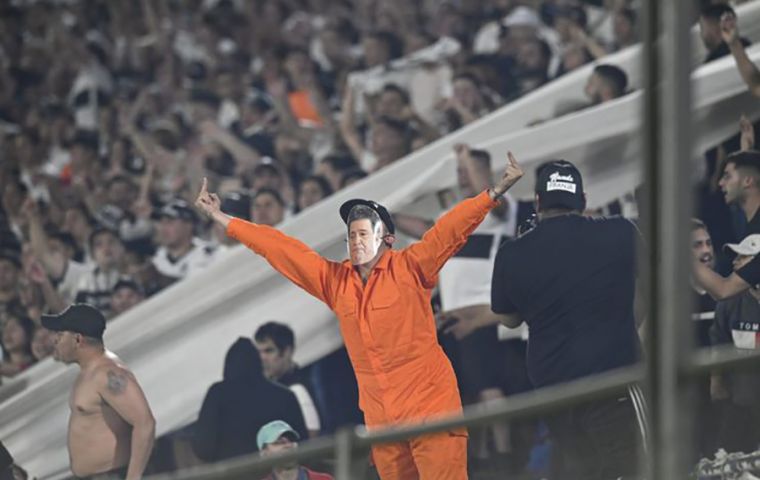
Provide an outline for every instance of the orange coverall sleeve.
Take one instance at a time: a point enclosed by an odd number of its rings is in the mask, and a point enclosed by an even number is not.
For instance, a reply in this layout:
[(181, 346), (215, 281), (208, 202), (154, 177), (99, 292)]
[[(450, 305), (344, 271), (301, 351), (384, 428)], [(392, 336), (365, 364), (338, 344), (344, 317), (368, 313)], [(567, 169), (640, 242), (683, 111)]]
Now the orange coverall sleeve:
[(413, 244), (405, 250), (411, 262), (415, 267), (422, 283), (430, 289), (435, 285), (438, 273), (446, 261), (464, 246), (469, 236), (479, 225), (498, 202), (491, 199), (487, 191), (484, 191), (478, 195), (461, 202), (448, 212), (438, 219), (432, 228), (425, 233), (420, 241)]
[(272, 227), (257, 224), (234, 218), (229, 223), (227, 229), (227, 235), (238, 240), (250, 249), (265, 258), (272, 267), (285, 277), (298, 286), (325, 303), (332, 308), (332, 296), (330, 286), (330, 281), (341, 267), (340, 264), (328, 261), (301, 241), (287, 235)]

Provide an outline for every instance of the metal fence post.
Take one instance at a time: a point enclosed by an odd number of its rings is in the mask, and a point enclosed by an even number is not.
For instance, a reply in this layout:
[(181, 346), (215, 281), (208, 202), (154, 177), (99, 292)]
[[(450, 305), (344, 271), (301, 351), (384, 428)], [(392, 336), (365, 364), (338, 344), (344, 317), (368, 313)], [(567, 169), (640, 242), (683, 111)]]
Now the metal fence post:
[(336, 461), (335, 468), (335, 480), (357, 480), (352, 477), (352, 468), (354, 463), (352, 457), (353, 456), (355, 433), (353, 429), (349, 427), (344, 427), (336, 433), (335, 457)]
[(691, 146), (690, 31), (692, 17), (690, 13), (691, 2), (687, 0), (658, 1), (646, 0), (644, 4), (644, 42), (645, 98), (643, 126), (647, 196), (645, 229), (650, 250), (648, 281), (649, 313), (647, 335), (647, 389), (650, 411), (650, 446), (647, 478), (663, 480), (685, 478), (692, 437), (688, 427), (693, 397), (687, 394), (683, 374), (693, 342), (691, 336), (679, 334), (690, 317), (688, 283), (690, 264), (688, 247), (689, 220), (691, 216), (690, 175)]

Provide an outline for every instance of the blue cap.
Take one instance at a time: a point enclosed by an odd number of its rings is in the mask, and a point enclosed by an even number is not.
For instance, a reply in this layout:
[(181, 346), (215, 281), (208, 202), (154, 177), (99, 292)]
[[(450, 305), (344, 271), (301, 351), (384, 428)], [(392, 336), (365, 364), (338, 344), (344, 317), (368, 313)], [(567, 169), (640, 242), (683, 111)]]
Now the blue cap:
[(266, 424), (260, 428), (257, 434), (257, 444), (260, 451), (268, 444), (270, 444), (278, 440), (283, 434), (290, 434), (293, 441), (296, 441), (300, 439), (299, 434), (287, 423), (281, 420), (276, 420)]

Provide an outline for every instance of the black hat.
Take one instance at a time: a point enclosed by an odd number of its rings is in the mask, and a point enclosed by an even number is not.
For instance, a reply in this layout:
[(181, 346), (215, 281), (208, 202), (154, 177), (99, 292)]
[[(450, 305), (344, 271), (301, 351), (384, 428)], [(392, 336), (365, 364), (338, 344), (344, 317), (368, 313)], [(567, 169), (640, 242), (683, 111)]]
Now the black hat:
[(88, 304), (81, 303), (72, 305), (58, 315), (42, 315), (41, 320), (42, 325), (49, 330), (54, 331), (68, 331), (78, 333), (92, 338), (101, 339), (106, 325), (106, 320), (102, 313), (94, 307)]
[(564, 208), (581, 211), (585, 209), (585, 200), (582, 177), (579, 171), (572, 163), (563, 160), (559, 160), (548, 163), (539, 170), (535, 192), (538, 195), (541, 209)]
[(223, 195), (220, 208), (222, 212), (235, 217), (249, 220), (251, 212), (251, 196), (245, 192), (233, 191)]
[(342, 219), (347, 224), (349, 214), (352, 208), (358, 205), (363, 205), (368, 207), (375, 211), (383, 222), (390, 234), (395, 234), (395, 227), (391, 215), (385, 207), (371, 200), (357, 199), (353, 199), (347, 201), (341, 205), (339, 212)]
[(164, 218), (179, 219), (195, 223), (198, 219), (196, 212), (186, 201), (179, 199), (171, 201), (163, 206), (155, 216), (159, 219)]
[(22, 267), (20, 254), (17, 250), (9, 248), (0, 248), (0, 260), (5, 260), (11, 263), (18, 269)]

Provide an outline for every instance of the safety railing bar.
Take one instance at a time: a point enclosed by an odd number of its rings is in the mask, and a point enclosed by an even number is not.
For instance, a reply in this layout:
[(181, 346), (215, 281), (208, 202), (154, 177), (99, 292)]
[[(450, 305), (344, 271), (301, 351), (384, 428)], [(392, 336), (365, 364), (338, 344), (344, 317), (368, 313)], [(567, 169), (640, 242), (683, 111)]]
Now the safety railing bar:
[[(546, 412), (599, 398), (625, 390), (627, 386), (639, 382), (643, 377), (643, 366), (632, 366), (527, 393), (512, 396), (507, 400), (467, 409), (463, 416), (438, 420), (427, 423), (367, 432), (351, 432), (351, 450), (365, 449), (373, 444), (398, 441), (416, 436), (466, 427), (482, 425), (493, 422), (539, 415)], [(329, 456), (333, 459), (338, 445), (335, 437), (314, 439), (301, 445), (296, 450), (271, 457), (261, 457), (257, 455), (192, 468), (176, 472), (147, 477), (151, 480), (197, 480), (233, 477), (253, 470), (260, 471), (290, 462)]]
[(297, 449), (268, 457), (262, 457), (256, 454), (211, 464), (193, 467), (174, 472), (145, 477), (150, 480), (197, 480), (223, 478), (228, 478), (248, 473), (252, 471), (260, 471), (269, 469), (273, 467), (295, 461), (299, 462), (305, 460), (319, 458), (332, 458), (336, 447), (336, 440), (332, 437), (325, 437), (311, 440), (300, 445)]
[(740, 368), (745, 368), (751, 365), (760, 366), (760, 350), (737, 351), (736, 347), (730, 345), (726, 345), (728, 346), (709, 349), (702, 349), (693, 353), (690, 358), (688, 363), (683, 367), (686, 375), (702, 375), (710, 371)]

